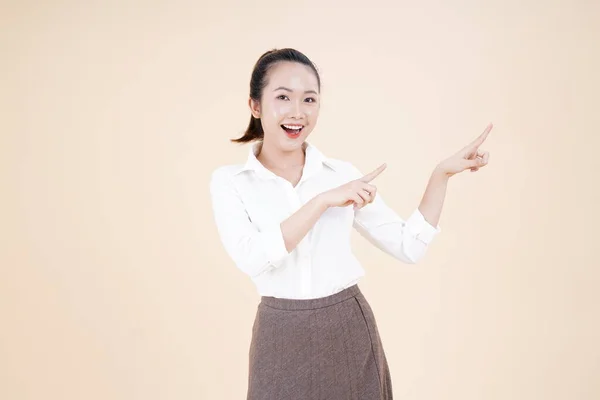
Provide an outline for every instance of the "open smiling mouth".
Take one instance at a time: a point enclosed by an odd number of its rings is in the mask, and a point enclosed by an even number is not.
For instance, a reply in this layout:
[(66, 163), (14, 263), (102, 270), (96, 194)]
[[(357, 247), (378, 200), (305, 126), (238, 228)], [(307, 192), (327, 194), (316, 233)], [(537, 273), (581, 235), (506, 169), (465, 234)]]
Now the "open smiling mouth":
[(304, 127), (303, 125), (293, 125), (283, 124), (285, 125), (281, 125), (282, 129), (287, 133), (288, 137), (294, 138), (299, 136), (302, 131)]

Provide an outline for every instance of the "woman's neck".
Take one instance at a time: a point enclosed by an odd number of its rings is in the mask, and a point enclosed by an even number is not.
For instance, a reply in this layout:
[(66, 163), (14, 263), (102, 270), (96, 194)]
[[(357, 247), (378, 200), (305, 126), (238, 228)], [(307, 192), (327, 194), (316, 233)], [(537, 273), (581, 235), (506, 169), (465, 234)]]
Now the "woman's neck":
[(303, 143), (301, 147), (294, 151), (288, 152), (283, 152), (276, 148), (269, 146), (269, 144), (263, 142), (260, 146), (257, 158), (266, 168), (271, 169), (284, 170), (297, 168), (303, 166), (305, 161), (305, 156), (306, 142)]

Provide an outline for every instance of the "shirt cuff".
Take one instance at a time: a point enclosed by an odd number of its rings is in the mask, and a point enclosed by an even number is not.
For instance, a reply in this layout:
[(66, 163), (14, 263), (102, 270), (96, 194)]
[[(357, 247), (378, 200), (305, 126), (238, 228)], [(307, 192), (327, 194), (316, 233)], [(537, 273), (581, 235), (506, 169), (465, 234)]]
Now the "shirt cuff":
[(437, 234), (441, 232), (441, 229), (439, 225), (436, 227), (432, 226), (424, 217), (418, 208), (417, 208), (406, 221), (406, 226), (412, 236), (428, 245)]
[(265, 242), (267, 261), (269, 265), (277, 266), (281, 260), (289, 254), (286, 248), (283, 236), (280, 225), (279, 224), (274, 227), (266, 230), (262, 232)]

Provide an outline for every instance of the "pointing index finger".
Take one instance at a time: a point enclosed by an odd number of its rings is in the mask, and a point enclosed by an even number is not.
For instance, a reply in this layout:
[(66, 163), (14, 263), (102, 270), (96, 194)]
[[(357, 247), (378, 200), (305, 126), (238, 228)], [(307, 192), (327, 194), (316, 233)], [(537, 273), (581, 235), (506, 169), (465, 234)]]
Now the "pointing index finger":
[(368, 183), (374, 179), (382, 172), (386, 169), (387, 165), (388, 164), (384, 163), (383, 164), (373, 171), (365, 175), (361, 178), (359, 180), (363, 182)]
[(479, 147), (486, 139), (489, 133), (493, 127), (493, 125), (494, 124), (490, 123), (483, 132), (473, 143), (473, 144), (475, 147)]

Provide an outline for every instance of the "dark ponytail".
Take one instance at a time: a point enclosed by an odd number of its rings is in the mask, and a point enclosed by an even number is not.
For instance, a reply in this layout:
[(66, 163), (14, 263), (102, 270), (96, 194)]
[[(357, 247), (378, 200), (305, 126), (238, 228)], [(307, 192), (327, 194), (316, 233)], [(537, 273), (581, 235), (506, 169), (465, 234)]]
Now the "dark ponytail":
[(263, 139), (264, 133), (260, 119), (256, 118), (252, 115), (250, 117), (250, 121), (243, 136), (239, 138), (235, 139), (229, 139), (233, 142), (241, 143), (254, 141)]
[[(297, 50), (290, 48), (276, 49), (268, 51), (261, 56), (255, 64), (251, 75), (250, 86), (250, 98), (259, 102), (262, 96), (263, 89), (268, 85), (267, 74), (270, 68), (278, 62), (285, 61), (298, 62), (311, 68), (316, 75), (319, 91), (320, 89), (320, 79), (319, 74), (315, 66), (307, 56)], [(238, 143), (250, 142), (263, 139), (264, 135), (261, 120), (251, 115), (249, 124), (243, 136), (236, 139), (229, 139), (233, 142)]]

